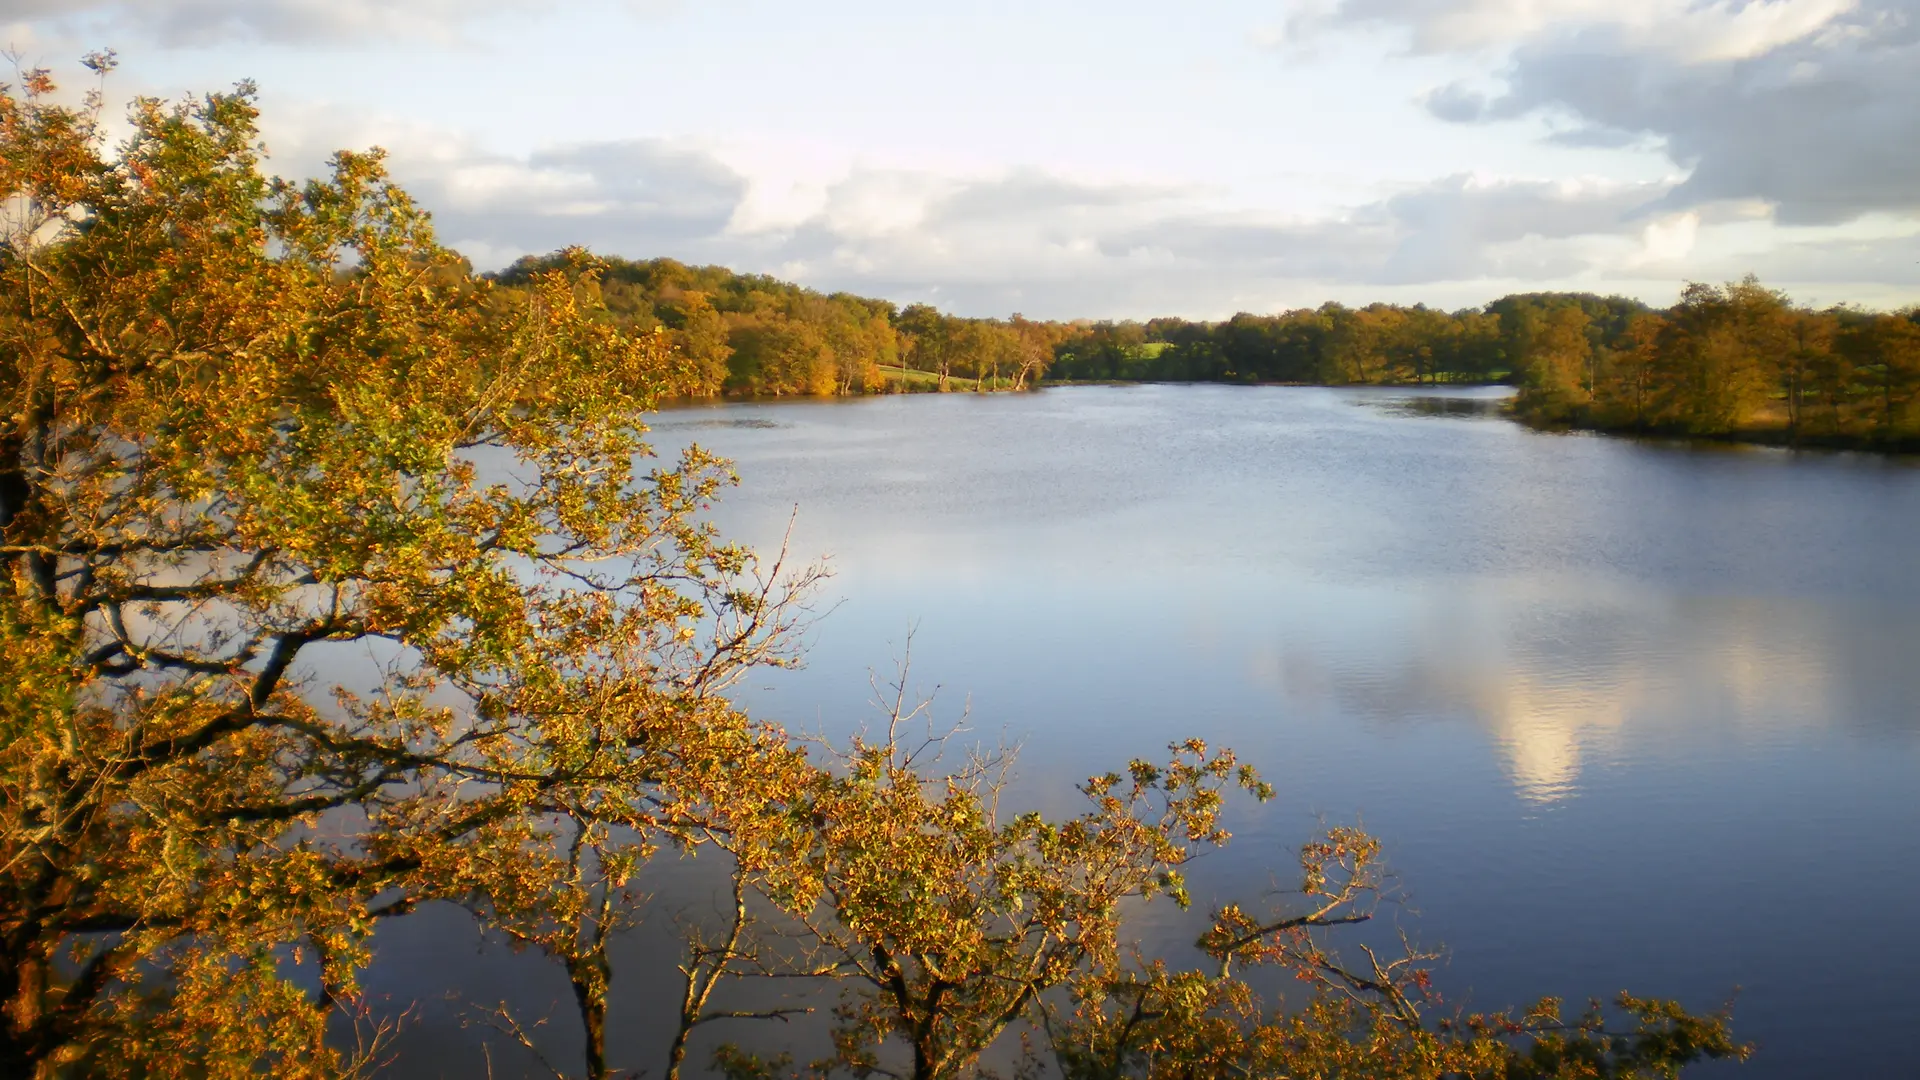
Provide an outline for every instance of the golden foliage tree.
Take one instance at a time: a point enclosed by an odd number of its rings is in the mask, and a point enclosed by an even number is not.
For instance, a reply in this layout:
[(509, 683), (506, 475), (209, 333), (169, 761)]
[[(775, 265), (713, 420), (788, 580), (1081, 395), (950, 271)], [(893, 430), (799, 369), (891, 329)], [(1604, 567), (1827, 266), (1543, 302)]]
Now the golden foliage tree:
[[(721, 543), (695, 513), (731, 477), (701, 451), (649, 470), (637, 417), (685, 377), (662, 335), (624, 335), (599, 316), (577, 275), (545, 274), (528, 293), (503, 298), (434, 241), (427, 218), (383, 173), (379, 154), (339, 153), (327, 179), (297, 185), (261, 176), (251, 86), (178, 107), (139, 101), (124, 149), (103, 153), (96, 96), (79, 110), (51, 104), (52, 81), (37, 70), (0, 103), (0, 177), (12, 210), (0, 269), (0, 809), (0, 1075), (72, 1067), (104, 1075), (325, 1075), (352, 1064), (325, 1032), (341, 1006), (352, 1004), (373, 921), (434, 897), (464, 901), (511, 926), (579, 856), (580, 839), (629, 838), (591, 871), (612, 878), (662, 838), (694, 839), (753, 771), (730, 768), (769, 740), (716, 696), (745, 665), (776, 661), (792, 611), (744, 550)], [(321, 678), (350, 651), (379, 660), (362, 681)], [(297, 967), (318, 975), (320, 994), (300, 991)], [(595, 993), (589, 963), (575, 984)]]
[(1541, 414), (1555, 418), (1565, 418), (1591, 399), (1591, 370), (1593, 352), (1589, 337), (1590, 317), (1577, 306), (1563, 305), (1551, 308), (1543, 314), (1527, 313), (1532, 321), (1526, 334), (1527, 348), (1520, 360), (1521, 384), (1531, 406)]

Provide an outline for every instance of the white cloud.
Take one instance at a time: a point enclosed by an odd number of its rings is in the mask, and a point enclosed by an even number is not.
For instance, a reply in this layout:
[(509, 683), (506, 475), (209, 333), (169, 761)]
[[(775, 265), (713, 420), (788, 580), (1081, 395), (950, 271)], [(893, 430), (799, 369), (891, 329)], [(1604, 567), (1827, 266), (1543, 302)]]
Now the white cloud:
[(1700, 215), (1693, 211), (1663, 217), (1647, 224), (1641, 232), (1642, 251), (1631, 260), (1632, 265), (1640, 266), (1678, 263), (1693, 252), (1699, 237)]
[(1723, 201), (1703, 210), (1666, 208), (1677, 182), (1621, 183), (1599, 178), (1535, 179), (1463, 174), (1417, 185), (1325, 215), (1289, 216), (1245, 205), (1224, 205), (1202, 187), (1091, 181), (1030, 168), (976, 174), (854, 167), (784, 214), (751, 214), (758, 186), (788, 182), (782, 174), (755, 175), (721, 150), (686, 141), (626, 138), (507, 155), (422, 127), (318, 111), (281, 116), (289, 132), (271, 137), (277, 169), (310, 172), (334, 145), (388, 144), (396, 176), (433, 212), (440, 237), (486, 269), (574, 243), (633, 259), (667, 255), (910, 302), (927, 299), (965, 314), (1097, 317), (1163, 313), (1210, 317), (1339, 299), (1355, 303), (1387, 298), (1462, 306), (1514, 291), (1564, 287), (1633, 294), (1667, 303), (1685, 278), (1732, 279), (1754, 269), (1773, 283), (1838, 298), (1838, 282), (1890, 282), (1857, 292), (1865, 303), (1898, 303), (1900, 282), (1919, 284), (1920, 222), (1907, 230), (1890, 218), (1848, 230), (1780, 228), (1757, 203)]
[(1855, 7), (1856, 0), (1719, 0), (1696, 4), (1681, 0), (1349, 0), (1343, 4), (1297, 14), (1284, 40), (1299, 41), (1344, 25), (1386, 25), (1404, 29), (1414, 50), (1425, 53), (1496, 48), (1544, 38), (1574, 38), (1602, 29), (1639, 51), (1661, 53), (1691, 63), (1751, 58), (1815, 34)]
[(486, 268), (574, 243), (634, 259), (662, 255), (793, 277), (817, 287), (875, 293), (903, 301), (929, 299), (970, 314), (1025, 313), (1052, 317), (1157, 312), (1220, 315), (1364, 293), (1492, 280), (1557, 280), (1579, 276), (1637, 243), (1645, 224), (1634, 215), (1664, 195), (1667, 185), (1509, 179), (1467, 174), (1420, 185), (1328, 215), (1300, 217), (1220, 203), (1199, 186), (1088, 181), (1032, 168), (969, 175), (859, 167), (824, 185), (806, 209), (785, 216), (753, 213), (758, 179), (710, 147), (662, 139), (628, 139), (545, 148), (526, 155), (501, 154), (427, 129), (371, 119), (351, 122), (321, 112), (283, 118), (298, 136), (274, 139), (276, 168), (297, 172), (316, 168), (330, 145), (388, 144), (395, 174), (433, 214), (441, 238)]

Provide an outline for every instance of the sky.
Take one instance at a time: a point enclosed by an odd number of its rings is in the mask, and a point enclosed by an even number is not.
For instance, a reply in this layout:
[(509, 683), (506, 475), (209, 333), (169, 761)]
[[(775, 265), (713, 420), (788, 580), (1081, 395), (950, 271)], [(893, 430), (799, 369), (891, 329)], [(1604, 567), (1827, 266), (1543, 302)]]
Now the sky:
[(1185, 3), (814, 0), (0, 0), (0, 34), (27, 67), (43, 65), (78, 86), (81, 54), (111, 46), (121, 57), (108, 97), (197, 95), (254, 79), (273, 172), (313, 176), (336, 148), (385, 147), (393, 173), (433, 214), (439, 237), (484, 270), (571, 244), (634, 259), (664, 255), (978, 316), (1215, 318), (1337, 301), (1474, 306), (1514, 291), (1562, 289), (1625, 294), (1665, 306), (1688, 280), (1729, 281), (1751, 273), (1803, 303), (1893, 308), (1920, 302), (1920, 0), (1189, 0)]

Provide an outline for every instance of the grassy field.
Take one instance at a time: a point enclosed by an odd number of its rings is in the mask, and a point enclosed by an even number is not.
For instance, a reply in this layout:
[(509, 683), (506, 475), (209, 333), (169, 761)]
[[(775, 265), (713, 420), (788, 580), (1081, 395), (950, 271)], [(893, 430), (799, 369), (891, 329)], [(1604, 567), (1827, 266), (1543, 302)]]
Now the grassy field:
[[(890, 386), (903, 385), (902, 389), (908, 392), (925, 392), (938, 390), (939, 378), (936, 373), (913, 369), (880, 365), (880, 369), (887, 379)], [(970, 392), (980, 389), (981, 380), (954, 375), (948, 379), (950, 391), (965, 391)], [(1011, 383), (1010, 379), (1002, 378), (997, 388), (1009, 388)]]

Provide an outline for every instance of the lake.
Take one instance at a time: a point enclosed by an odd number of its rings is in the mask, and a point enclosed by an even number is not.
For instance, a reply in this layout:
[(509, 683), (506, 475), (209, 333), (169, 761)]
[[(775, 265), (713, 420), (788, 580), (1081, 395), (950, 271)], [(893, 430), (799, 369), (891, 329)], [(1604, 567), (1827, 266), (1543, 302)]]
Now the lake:
[[(755, 677), (739, 696), (753, 712), (836, 737), (877, 719), (867, 672), (889, 673), (912, 632), (912, 682), (978, 739), (1019, 743), (1018, 798), (1063, 815), (1077, 809), (1072, 783), (1194, 735), (1241, 752), (1279, 789), (1274, 802), (1234, 810), (1234, 843), (1192, 868), (1195, 901), (1254, 900), (1289, 881), (1295, 847), (1320, 823), (1360, 823), (1382, 839), (1408, 899), (1398, 923), (1449, 954), (1438, 981), (1454, 1002), (1489, 1009), (1556, 993), (1577, 1001), (1626, 989), (1711, 1010), (1736, 991), (1736, 1033), (1760, 1045), (1749, 1066), (1700, 1076), (1915, 1075), (1907, 1039), (1920, 1025), (1906, 982), (1920, 962), (1920, 933), (1911, 925), (1920, 875), (1920, 474), (1913, 461), (1534, 433), (1498, 415), (1500, 391), (1136, 386), (684, 408), (655, 418), (663, 452), (693, 440), (734, 460), (743, 482), (714, 512), (727, 534), (770, 550), (792, 522), (793, 553), (830, 562), (805, 669)], [(373, 982), (417, 962), (479, 983), (524, 962), (482, 952), (447, 926), (382, 957)], [(616, 1063), (658, 1067), (633, 1034), (674, 988), (656, 973), (616, 983)], [(1158, 904), (1138, 926), (1156, 947), (1177, 947), (1200, 929)], [(558, 1000), (565, 982), (535, 973)]]

